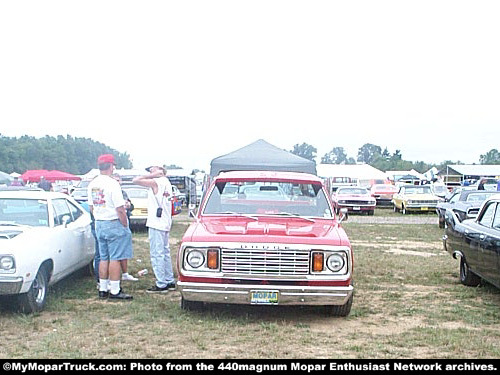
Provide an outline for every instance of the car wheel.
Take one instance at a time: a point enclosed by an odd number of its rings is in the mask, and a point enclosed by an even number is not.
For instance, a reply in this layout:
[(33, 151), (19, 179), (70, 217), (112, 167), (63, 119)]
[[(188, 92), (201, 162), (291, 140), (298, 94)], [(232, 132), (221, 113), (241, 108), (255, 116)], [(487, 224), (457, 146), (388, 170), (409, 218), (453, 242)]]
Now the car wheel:
[(465, 257), (461, 257), (460, 264), (460, 281), (463, 285), (470, 286), (477, 286), (481, 283), (481, 278), (472, 272), (466, 262), (464, 258)]
[(347, 302), (343, 305), (331, 305), (325, 306), (326, 314), (330, 316), (345, 317), (347, 317), (350, 313), (353, 301), (353, 295), (351, 295)]
[(203, 306), (203, 302), (197, 301), (191, 301), (185, 300), (182, 296), (181, 298), (181, 308), (182, 310), (191, 311), (197, 311), (202, 310)]
[(403, 215), (406, 215), (407, 213), (406, 207), (403, 205), (402, 206), (402, 210), (401, 210)]
[(393, 210), (395, 213), (399, 212), (399, 210), (395, 204), (394, 203)]
[(48, 284), (49, 272), (46, 266), (42, 265), (38, 271), (37, 275), (33, 281), (31, 286), (27, 293), (22, 294), (18, 296), (18, 304), (21, 311), (25, 313), (33, 313), (41, 311), (45, 307), (46, 303), (47, 296), (48, 290)]
[(374, 214), (374, 210), (370, 210), (369, 212), (368, 210), (368, 215), (371, 216), (375, 215)]
[(444, 227), (445, 229), (445, 221), (444, 217), (440, 216), (438, 218), (438, 224), (439, 228), (443, 229)]

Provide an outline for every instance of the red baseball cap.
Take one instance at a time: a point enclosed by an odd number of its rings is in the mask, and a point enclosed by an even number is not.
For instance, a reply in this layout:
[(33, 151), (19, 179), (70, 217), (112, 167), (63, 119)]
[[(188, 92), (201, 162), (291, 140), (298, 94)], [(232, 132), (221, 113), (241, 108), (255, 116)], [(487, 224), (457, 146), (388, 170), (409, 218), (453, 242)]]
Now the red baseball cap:
[(102, 154), (104, 155), (100, 155), (97, 160), (98, 165), (106, 163), (110, 163), (116, 165), (116, 163), (113, 155), (111, 154)]

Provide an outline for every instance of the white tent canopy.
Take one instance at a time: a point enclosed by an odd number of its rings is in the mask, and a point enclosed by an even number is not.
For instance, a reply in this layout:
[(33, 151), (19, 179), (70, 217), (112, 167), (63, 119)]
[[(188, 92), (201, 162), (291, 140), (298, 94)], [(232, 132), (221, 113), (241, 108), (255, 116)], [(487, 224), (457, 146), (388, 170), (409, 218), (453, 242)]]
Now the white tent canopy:
[(318, 164), (317, 167), (318, 176), (325, 178), (334, 177), (348, 177), (353, 179), (364, 180), (385, 180), (386, 178), (385, 173), (367, 164), (342, 165), (338, 164)]

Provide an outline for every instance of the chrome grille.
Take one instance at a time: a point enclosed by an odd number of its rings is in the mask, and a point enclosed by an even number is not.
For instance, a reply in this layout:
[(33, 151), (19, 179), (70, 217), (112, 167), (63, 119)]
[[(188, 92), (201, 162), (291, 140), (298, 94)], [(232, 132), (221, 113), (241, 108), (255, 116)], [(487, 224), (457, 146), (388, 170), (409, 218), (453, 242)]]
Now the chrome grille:
[(221, 265), (223, 273), (232, 274), (255, 275), (271, 275), (282, 276), (305, 275), (309, 274), (309, 256), (310, 252), (306, 250), (292, 250), (246, 249), (221, 249)]
[(433, 200), (411, 200), (412, 204), (420, 204), (433, 205), (437, 205), (437, 201)]

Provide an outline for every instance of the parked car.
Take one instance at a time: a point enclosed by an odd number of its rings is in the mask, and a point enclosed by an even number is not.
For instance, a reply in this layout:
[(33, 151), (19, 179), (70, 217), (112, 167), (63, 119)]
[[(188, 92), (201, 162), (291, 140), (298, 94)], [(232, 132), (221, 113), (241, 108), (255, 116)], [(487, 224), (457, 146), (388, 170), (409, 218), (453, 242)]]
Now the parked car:
[[(338, 316), (348, 316), (353, 300), (353, 256), (350, 242), (335, 213), (327, 191), (318, 177), (306, 173), (247, 171), (234, 171), (221, 174), (215, 177), (203, 198), (195, 221), (190, 226), (183, 237), (177, 258), (178, 278), (177, 286), (181, 294), (181, 307), (185, 309), (202, 308), (205, 303), (216, 303), (250, 305), (325, 305), (329, 313)], [(234, 191), (252, 186), (252, 200)], [(283, 200), (281, 194), (285, 194), (287, 199)]]
[(491, 191), (497, 191), (497, 186), (498, 180), (494, 178), (481, 178), (478, 180), (472, 185), (471, 186), (477, 189), (478, 188), (480, 183), (482, 182), (484, 187), (484, 190)]
[(444, 228), (445, 224), (445, 215), (447, 209), (451, 209), (457, 215), (457, 219), (460, 221), (467, 219), (476, 217), (483, 202), (489, 197), (497, 192), (482, 190), (478, 190), (460, 189), (453, 192), (452, 194), (447, 196), (444, 201), (438, 203), (436, 207), (436, 211), (438, 215), (438, 224), (440, 228)]
[(92, 265), (94, 256), (94, 239), (91, 232), (91, 217), (78, 203), (66, 194), (40, 191), (0, 191), (0, 296), (13, 296), (21, 310), (28, 313), (40, 311), (45, 307), (49, 286), (81, 268)]
[(122, 188), (127, 194), (134, 207), (129, 218), (131, 226), (137, 226), (141, 227), (146, 225), (147, 218), (148, 214), (148, 188), (142, 186), (131, 184), (123, 184)]
[(434, 211), (438, 203), (441, 199), (434, 195), (431, 190), (430, 185), (401, 185), (398, 192), (394, 195), (392, 200), (394, 211), (397, 212), (401, 211), (404, 215), (411, 211), (416, 212), (423, 212)]
[(338, 188), (336, 192), (332, 194), (333, 203), (338, 214), (343, 207), (347, 209), (349, 213), (356, 212), (363, 213), (361, 212), (366, 212), (370, 215), (374, 214), (376, 203), (376, 199), (369, 193), (367, 189), (359, 187), (341, 187), (343, 188)]
[(377, 184), (372, 186), (370, 190), (371, 194), (376, 200), (376, 206), (392, 206), (392, 201), (393, 195), (398, 192), (398, 188), (391, 184)]
[(86, 188), (77, 188), (72, 191), (71, 196), (79, 203), (88, 201), (88, 189)]
[(451, 254), (455, 259), (460, 258), (460, 281), (463, 285), (470, 286), (478, 286), (482, 278), (500, 289), (500, 194), (495, 194), (485, 201), (481, 207), (479, 214), (475, 219), (467, 219), (461, 222), (457, 218), (453, 210), (449, 209), (446, 212), (446, 228), (443, 240), (445, 250)]
[(434, 183), (430, 185), (432, 193), (440, 198), (445, 199), (445, 198), (449, 193), (450, 192), (447, 186), (443, 183)]
[[(141, 227), (146, 225), (148, 214), (148, 190), (149, 188), (133, 184), (123, 184), (122, 188), (127, 194), (134, 207), (130, 216), (130, 226), (137, 226)], [(181, 203), (177, 195), (178, 190), (173, 185), (173, 195), (170, 199), (172, 203), (172, 216), (179, 214), (182, 210)]]
[(181, 206), (187, 204), (186, 196), (185, 193), (181, 193), (178, 188), (174, 185), (172, 185), (173, 195), (178, 198), (177, 199), (179, 202)]

